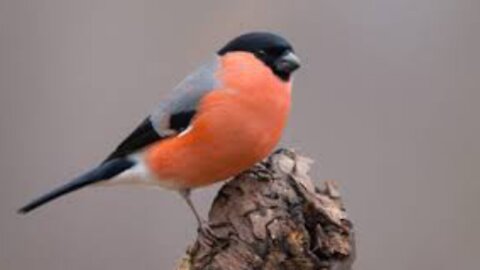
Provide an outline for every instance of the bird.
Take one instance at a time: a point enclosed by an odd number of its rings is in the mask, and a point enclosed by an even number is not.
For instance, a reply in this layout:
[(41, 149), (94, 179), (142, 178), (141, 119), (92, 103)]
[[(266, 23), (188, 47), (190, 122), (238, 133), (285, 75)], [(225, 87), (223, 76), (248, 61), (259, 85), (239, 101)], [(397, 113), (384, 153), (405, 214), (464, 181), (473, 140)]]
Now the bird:
[(88, 186), (136, 185), (160, 187), (178, 192), (184, 199), (196, 218), (200, 229), (204, 223), (190, 198), (191, 190), (228, 179), (246, 170), (269, 155), (280, 140), (290, 112), (291, 102), (292, 75), (300, 66), (300, 61), (290, 43), (279, 34), (268, 32), (249, 32), (232, 39), (212, 56), (202, 65), (177, 85), (166, 99), (159, 103), (152, 111), (102, 162), (55, 189), (33, 200), (18, 210), (20, 214), (25, 214), (55, 199)]

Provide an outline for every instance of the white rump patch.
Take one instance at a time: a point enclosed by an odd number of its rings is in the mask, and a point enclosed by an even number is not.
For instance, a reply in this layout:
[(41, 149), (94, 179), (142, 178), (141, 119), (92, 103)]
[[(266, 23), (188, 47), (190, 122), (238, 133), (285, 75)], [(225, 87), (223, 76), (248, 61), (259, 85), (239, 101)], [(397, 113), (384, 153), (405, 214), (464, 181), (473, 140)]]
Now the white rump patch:
[(167, 180), (167, 181), (159, 179), (148, 167), (142, 158), (138, 154), (133, 158), (137, 164), (130, 168), (111, 179), (106, 181), (102, 181), (96, 184), (98, 186), (103, 186), (107, 187), (112, 186), (127, 186), (150, 187), (159, 187), (176, 190), (182, 188), (175, 183), (179, 183), (177, 181)]

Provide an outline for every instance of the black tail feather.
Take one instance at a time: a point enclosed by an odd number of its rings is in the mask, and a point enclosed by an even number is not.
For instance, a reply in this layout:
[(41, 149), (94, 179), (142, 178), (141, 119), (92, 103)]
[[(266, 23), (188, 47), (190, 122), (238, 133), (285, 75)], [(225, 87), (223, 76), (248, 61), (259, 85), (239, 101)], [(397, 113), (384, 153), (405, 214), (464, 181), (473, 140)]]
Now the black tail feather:
[(97, 167), (90, 171), (76, 178), (64, 185), (55, 189), (48, 193), (32, 201), (28, 204), (18, 210), (18, 213), (25, 214), (57, 198), (89, 185), (110, 179), (124, 171), (130, 168), (135, 164), (133, 161), (121, 158), (123, 159), (114, 159), (106, 162)]

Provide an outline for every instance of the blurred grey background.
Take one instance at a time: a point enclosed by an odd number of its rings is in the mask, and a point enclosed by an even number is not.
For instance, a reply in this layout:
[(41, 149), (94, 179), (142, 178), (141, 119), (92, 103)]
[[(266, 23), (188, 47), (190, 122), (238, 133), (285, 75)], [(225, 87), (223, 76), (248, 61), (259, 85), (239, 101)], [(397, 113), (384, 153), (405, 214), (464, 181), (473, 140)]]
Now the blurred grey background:
[[(478, 269), (480, 233), (480, 198), (480, 1), (474, 0), (278, 1), (142, 1), (0, 0), (0, 269), (173, 269), (195, 235), (195, 220), (182, 200), (173, 192), (122, 187), (83, 190), (26, 216), (17, 216), (14, 211), (27, 201), (102, 160), (176, 83), (232, 37), (250, 30), (272, 30), (287, 36), (294, 44), (304, 64), (295, 79), (292, 116), (283, 143), (317, 160), (312, 172), (317, 182), (332, 177), (340, 182), (347, 208), (356, 225), (358, 248), (357, 269)], [(194, 192), (194, 198), (205, 214), (218, 186)]]

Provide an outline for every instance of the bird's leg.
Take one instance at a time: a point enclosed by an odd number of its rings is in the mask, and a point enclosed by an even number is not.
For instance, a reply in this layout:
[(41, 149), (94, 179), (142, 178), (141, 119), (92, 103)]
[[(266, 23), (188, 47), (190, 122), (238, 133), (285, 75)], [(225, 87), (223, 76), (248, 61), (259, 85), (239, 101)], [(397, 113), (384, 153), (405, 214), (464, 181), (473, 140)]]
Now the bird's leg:
[(217, 241), (216, 240), (216, 237), (213, 232), (211, 228), (209, 226), (207, 221), (202, 220), (202, 219), (196, 209), (190, 197), (190, 193), (191, 193), (190, 189), (184, 189), (179, 191), (180, 194), (184, 199), (189, 207), (192, 211), (196, 218), (198, 223), (198, 229), (200, 233), (202, 233), (205, 238), (205, 239), (209, 242), (203, 243), (211, 246), (213, 242)]
[(184, 190), (180, 190), (179, 192), (182, 197), (186, 202), (189, 207), (195, 216), (195, 217), (197, 220), (199, 227), (200, 227), (205, 223), (201, 218), (196, 209), (190, 197), (191, 191), (190, 189), (182, 189)]

